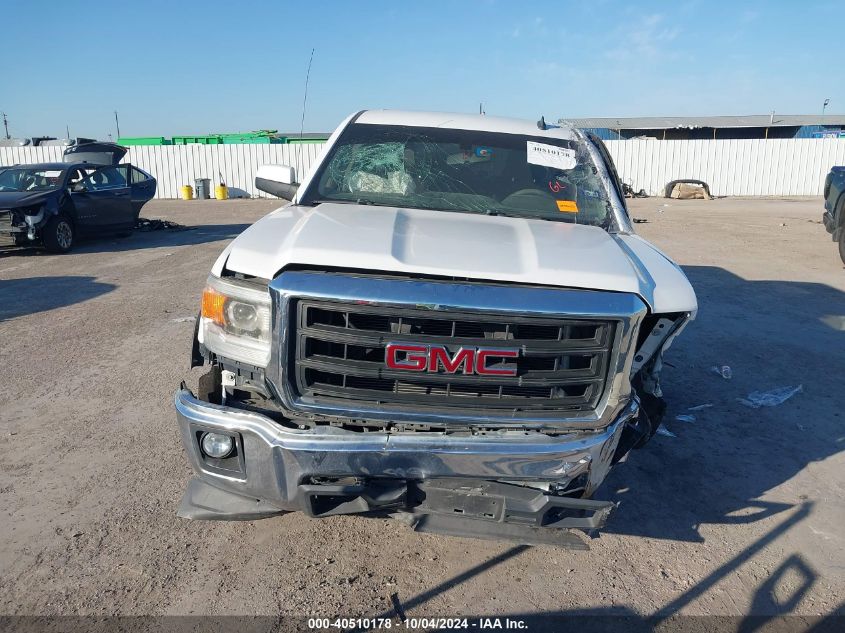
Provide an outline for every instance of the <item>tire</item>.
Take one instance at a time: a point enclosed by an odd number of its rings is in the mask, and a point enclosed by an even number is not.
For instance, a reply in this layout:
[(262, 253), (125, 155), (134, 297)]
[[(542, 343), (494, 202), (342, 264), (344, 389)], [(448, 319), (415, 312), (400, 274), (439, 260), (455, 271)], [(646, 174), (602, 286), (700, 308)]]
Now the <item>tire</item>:
[(845, 226), (840, 228), (839, 233), (838, 245), (839, 249), (839, 255), (844, 265), (845, 263)]
[(72, 221), (64, 214), (59, 214), (50, 219), (42, 232), (42, 237), (45, 248), (52, 253), (67, 253), (72, 249), (75, 237)]

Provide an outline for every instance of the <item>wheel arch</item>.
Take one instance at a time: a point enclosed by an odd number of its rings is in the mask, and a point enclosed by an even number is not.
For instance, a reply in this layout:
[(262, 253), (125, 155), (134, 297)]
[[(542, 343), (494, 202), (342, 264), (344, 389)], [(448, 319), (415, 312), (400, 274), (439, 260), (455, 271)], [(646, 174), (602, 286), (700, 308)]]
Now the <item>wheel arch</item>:
[(55, 210), (51, 215), (57, 215), (64, 214), (70, 221), (74, 230), (79, 231), (79, 225), (76, 208), (69, 194), (65, 193), (57, 202)]

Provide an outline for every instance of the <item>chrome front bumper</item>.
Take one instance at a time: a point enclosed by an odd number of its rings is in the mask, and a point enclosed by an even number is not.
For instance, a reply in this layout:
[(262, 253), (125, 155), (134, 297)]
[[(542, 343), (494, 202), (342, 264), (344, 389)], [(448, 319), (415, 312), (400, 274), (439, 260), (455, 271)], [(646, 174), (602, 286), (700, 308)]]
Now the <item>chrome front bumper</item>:
[[(601, 431), (577, 432), (555, 437), (536, 433), (509, 432), (461, 437), (419, 433), (397, 434), (347, 431), (331, 427), (302, 430), (288, 429), (264, 415), (198, 400), (186, 387), (175, 393), (177, 417), (186, 453), (198, 477), (192, 481), (183, 501), (180, 516), (199, 519), (254, 519), (297, 509), (318, 517), (312, 506), (315, 489), (313, 479), (330, 480), (352, 477), (367, 481), (392, 482), (461, 481), (552, 482), (564, 485), (580, 476), (588, 495), (603, 481), (611, 466), (623, 427), (638, 416), (638, 403), (633, 399), (618, 418)], [(209, 465), (199, 446), (199, 439), (207, 431), (222, 431), (238, 437), (241, 473), (223, 472)]]

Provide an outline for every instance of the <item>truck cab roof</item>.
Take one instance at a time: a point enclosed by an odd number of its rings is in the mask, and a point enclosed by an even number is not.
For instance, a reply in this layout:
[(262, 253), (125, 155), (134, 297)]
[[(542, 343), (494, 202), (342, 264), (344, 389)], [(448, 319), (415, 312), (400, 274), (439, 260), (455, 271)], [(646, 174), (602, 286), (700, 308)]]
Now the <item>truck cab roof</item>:
[(393, 125), (417, 127), (438, 127), (451, 129), (472, 130), (510, 134), (518, 134), (568, 140), (572, 140), (578, 137), (578, 133), (571, 125), (549, 125), (542, 127), (535, 123), (522, 119), (473, 114), (395, 110), (365, 110), (358, 115), (354, 122), (361, 124)]

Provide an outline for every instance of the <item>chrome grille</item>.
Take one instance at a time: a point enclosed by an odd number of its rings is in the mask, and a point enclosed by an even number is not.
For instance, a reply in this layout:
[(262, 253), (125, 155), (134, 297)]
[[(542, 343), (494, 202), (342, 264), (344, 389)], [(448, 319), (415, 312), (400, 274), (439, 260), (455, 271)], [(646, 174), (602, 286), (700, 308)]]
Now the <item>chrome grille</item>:
[[(395, 423), (431, 428), (476, 426), (481, 428), (570, 426), (578, 429), (604, 428), (629, 401), (630, 354), (647, 307), (637, 295), (630, 293), (525, 286), (407, 276), (385, 273), (307, 271), (283, 271), (269, 284), (273, 305), (273, 349), (266, 376), (281, 406), (293, 419), (301, 415), (343, 419), (344, 424)], [(415, 372), (389, 370), (385, 363), (385, 345), (410, 343), (443, 346), (451, 356), (459, 346), (519, 350), (517, 377)], [(492, 358), (489, 367), (515, 359)]]
[[(475, 314), (449, 311), (435, 314), (427, 308), (369, 305), (352, 302), (295, 299), (294, 345), (290, 347), (294, 395), (316, 402), (356, 401), (399, 410), (410, 407), (429, 409), (483, 409), (494, 415), (553, 414), (594, 411), (605, 389), (616, 324), (611, 320), (524, 317), (504, 314)], [(464, 347), (492, 347), (518, 351), (515, 377), (438, 372), (409, 372), (386, 367), (385, 345), (391, 342), (443, 346), (451, 354)]]

